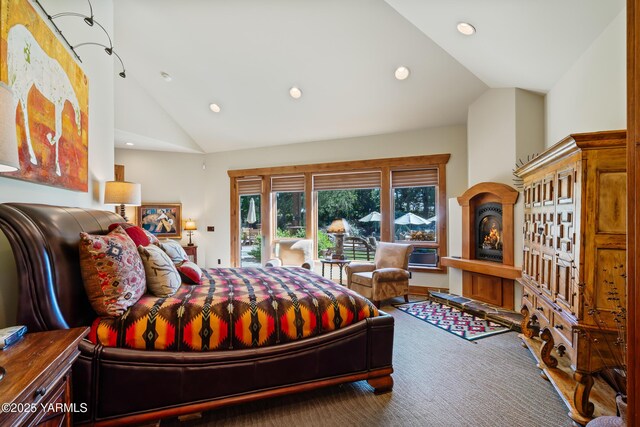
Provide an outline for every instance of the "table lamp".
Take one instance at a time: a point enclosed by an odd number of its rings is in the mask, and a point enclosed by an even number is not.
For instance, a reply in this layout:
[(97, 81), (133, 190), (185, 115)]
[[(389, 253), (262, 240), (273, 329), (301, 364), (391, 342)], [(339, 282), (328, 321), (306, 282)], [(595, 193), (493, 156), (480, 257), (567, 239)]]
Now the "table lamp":
[(125, 221), (129, 221), (125, 213), (125, 206), (141, 206), (141, 184), (134, 183), (123, 181), (107, 181), (105, 187), (104, 203), (109, 204), (120, 205), (120, 214)]
[(334, 235), (336, 239), (335, 250), (334, 254), (332, 254), (332, 258), (341, 260), (345, 259), (343, 250), (344, 246), (344, 235), (350, 231), (350, 227), (348, 223), (345, 219), (335, 219), (330, 225), (327, 229), (327, 233), (330, 233)]
[(197, 229), (196, 222), (191, 219), (188, 219), (185, 223), (184, 230), (188, 232), (187, 233), (189, 237), (189, 241), (188, 246), (194, 246), (193, 242), (192, 244), (192, 239), (193, 231)]

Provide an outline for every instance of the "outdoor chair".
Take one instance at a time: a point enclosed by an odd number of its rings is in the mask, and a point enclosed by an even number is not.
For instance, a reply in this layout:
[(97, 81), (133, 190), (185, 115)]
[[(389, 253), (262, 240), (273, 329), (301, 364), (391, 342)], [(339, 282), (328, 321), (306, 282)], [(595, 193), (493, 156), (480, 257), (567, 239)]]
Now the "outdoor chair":
[(302, 267), (311, 270), (313, 263), (313, 241), (309, 239), (290, 239), (286, 240), (280, 240), (276, 246), (276, 257), (268, 261), (265, 265), (267, 267)]

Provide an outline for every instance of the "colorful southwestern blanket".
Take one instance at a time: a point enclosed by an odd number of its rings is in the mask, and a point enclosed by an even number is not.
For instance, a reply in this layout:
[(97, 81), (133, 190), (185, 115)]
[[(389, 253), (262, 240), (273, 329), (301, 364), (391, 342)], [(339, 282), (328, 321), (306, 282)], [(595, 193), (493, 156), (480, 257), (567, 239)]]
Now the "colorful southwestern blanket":
[(176, 351), (201, 351), (243, 349), (269, 346), (299, 340), (342, 328), (369, 317), (378, 316), (378, 310), (370, 301), (345, 287), (335, 283), (303, 268), (222, 268), (205, 271), (200, 285), (182, 284), (177, 293), (170, 297), (161, 298), (146, 294), (120, 317), (100, 317), (93, 323), (89, 337), (92, 342), (103, 346), (136, 349)]

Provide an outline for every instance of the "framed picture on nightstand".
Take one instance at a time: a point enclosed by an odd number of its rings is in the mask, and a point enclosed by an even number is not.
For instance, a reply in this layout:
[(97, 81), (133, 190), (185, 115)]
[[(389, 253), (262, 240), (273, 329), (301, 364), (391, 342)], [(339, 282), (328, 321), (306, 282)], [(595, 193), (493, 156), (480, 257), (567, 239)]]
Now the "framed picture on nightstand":
[(166, 204), (154, 203), (156, 204), (143, 204), (138, 208), (137, 225), (143, 228), (158, 237), (171, 238), (181, 238), (182, 224), (182, 207), (180, 203)]

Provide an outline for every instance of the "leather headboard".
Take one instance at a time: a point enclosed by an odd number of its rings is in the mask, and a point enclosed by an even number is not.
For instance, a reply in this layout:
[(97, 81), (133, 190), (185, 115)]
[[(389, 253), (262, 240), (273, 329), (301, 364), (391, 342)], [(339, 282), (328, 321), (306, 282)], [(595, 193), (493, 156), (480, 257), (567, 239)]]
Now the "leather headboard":
[(90, 324), (96, 316), (87, 299), (82, 280), (79, 261), (79, 235), (82, 231), (92, 234), (107, 234), (110, 223), (123, 222), (123, 218), (113, 212), (97, 210), (34, 204), (9, 203), (0, 205), (0, 228), (6, 236), (12, 248), (17, 267), (19, 287), (18, 323), (27, 325), (30, 331), (36, 331), (67, 328)]

